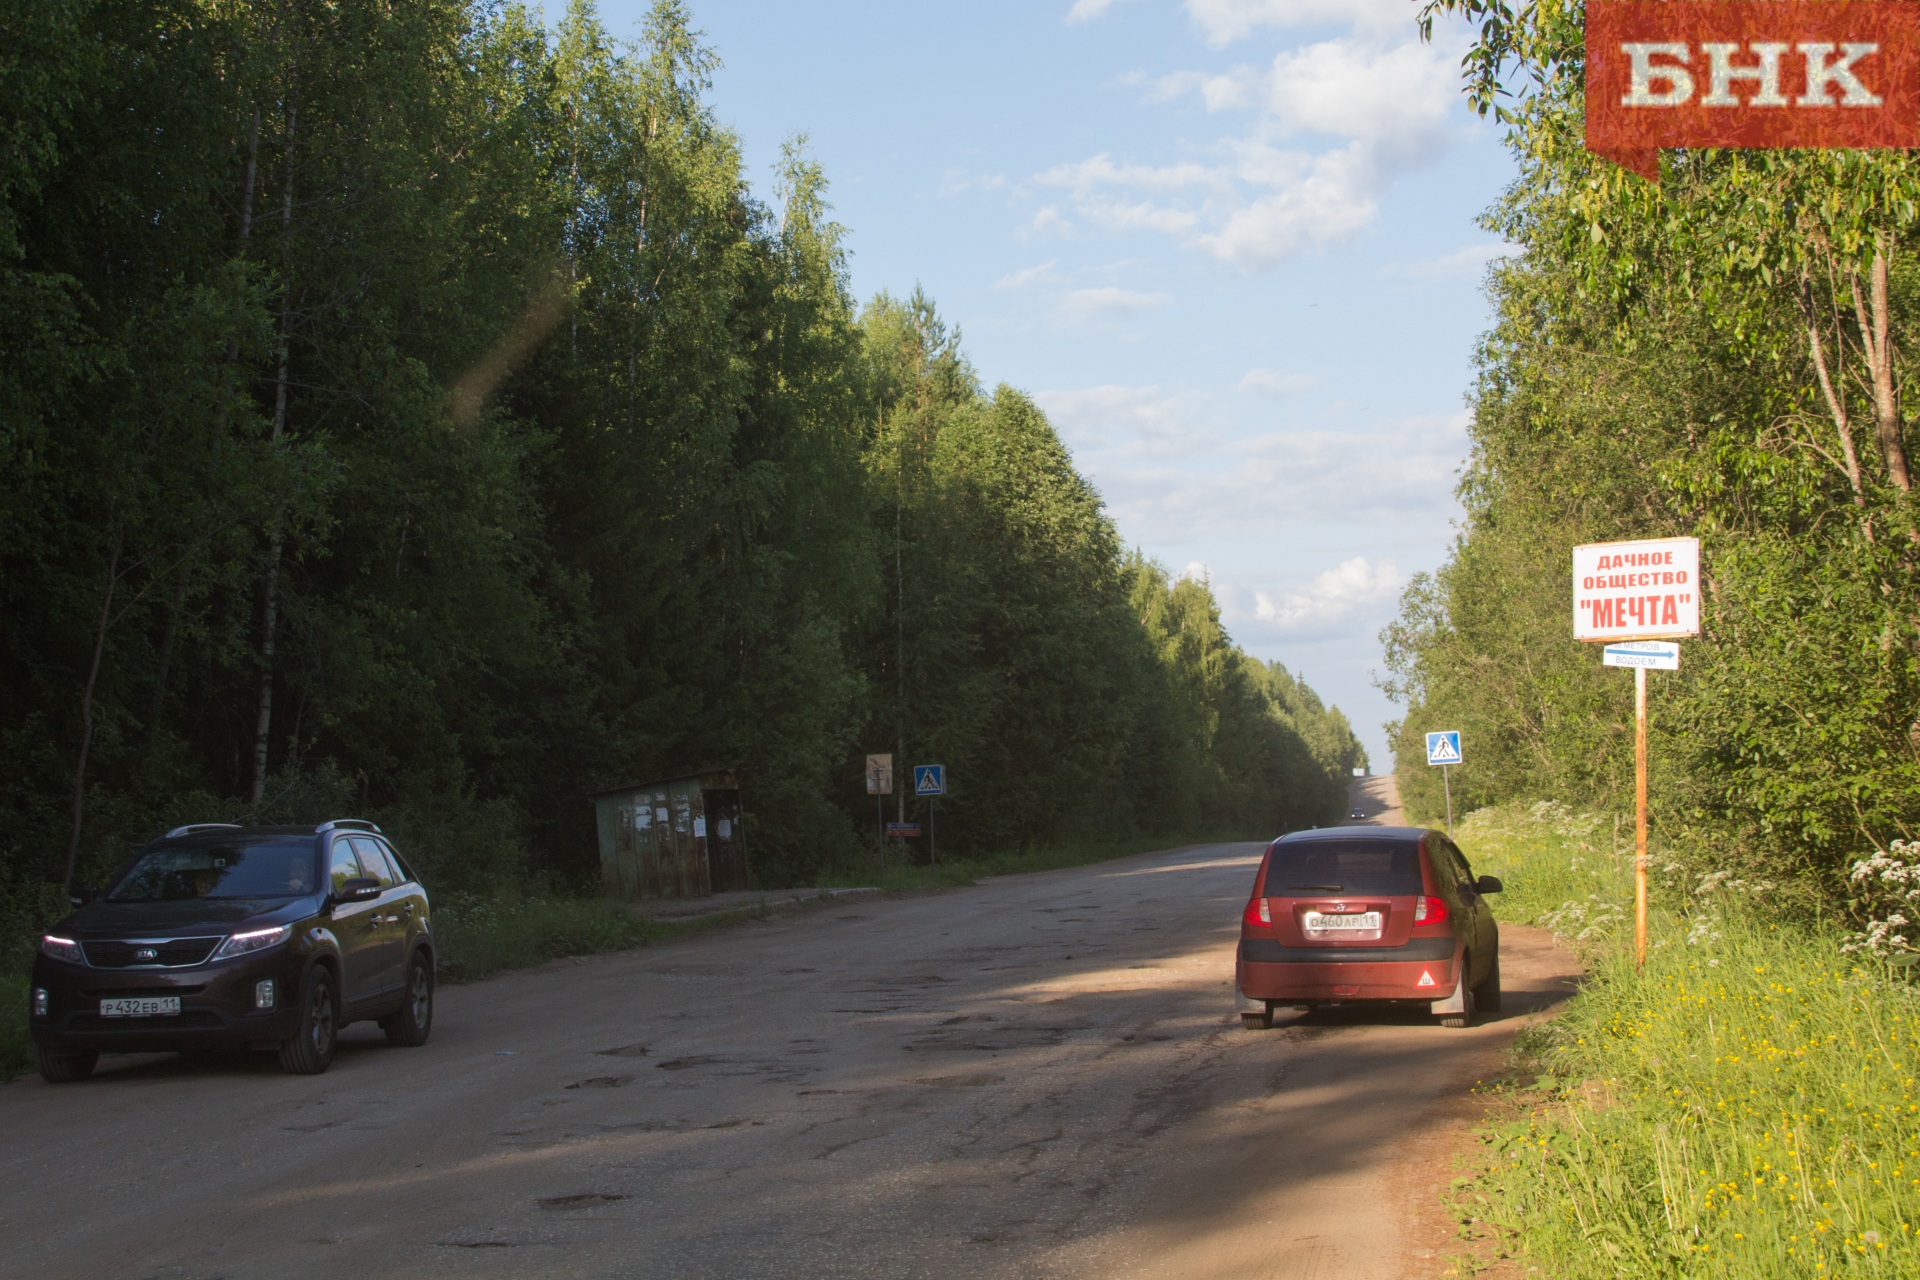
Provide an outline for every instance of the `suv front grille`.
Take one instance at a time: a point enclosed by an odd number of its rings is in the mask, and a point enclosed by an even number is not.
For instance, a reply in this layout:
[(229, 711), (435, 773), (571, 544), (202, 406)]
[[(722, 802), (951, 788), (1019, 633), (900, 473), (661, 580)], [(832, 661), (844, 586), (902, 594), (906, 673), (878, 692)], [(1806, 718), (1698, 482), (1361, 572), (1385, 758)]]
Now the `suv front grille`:
[(215, 936), (187, 938), (115, 940), (83, 940), (82, 945), (88, 962), (92, 967), (110, 969), (145, 967), (187, 967), (204, 963), (223, 939)]

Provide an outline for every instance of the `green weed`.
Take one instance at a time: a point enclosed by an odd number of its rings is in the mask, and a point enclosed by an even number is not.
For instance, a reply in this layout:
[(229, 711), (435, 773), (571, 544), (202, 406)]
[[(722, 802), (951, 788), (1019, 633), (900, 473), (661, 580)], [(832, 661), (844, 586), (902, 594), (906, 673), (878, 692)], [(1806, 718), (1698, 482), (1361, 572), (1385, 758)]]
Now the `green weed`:
[[(1554, 1277), (1793, 1277), (1920, 1274), (1920, 1104), (1913, 1099), (1920, 1062), (1920, 997), (1896, 970), (1840, 952), (1838, 936), (1781, 919), (1763, 887), (1716, 875), (1678, 886), (1669, 874), (1651, 912), (1649, 960), (1643, 969), (1632, 963), (1630, 928), (1583, 929), (1591, 977), (1562, 1017), (1528, 1037), (1521, 1070), (1539, 1077), (1529, 1116), (1489, 1132), (1486, 1165), (1464, 1194), (1479, 1215), (1510, 1231), (1528, 1261)], [(1506, 830), (1479, 862), (1511, 868), (1509, 905), (1536, 909), (1536, 918), (1569, 920), (1565, 907), (1537, 908), (1558, 892), (1571, 901), (1616, 901), (1624, 879), (1607, 858), (1596, 868), (1579, 835), (1513, 810), (1486, 816), (1484, 828)]]

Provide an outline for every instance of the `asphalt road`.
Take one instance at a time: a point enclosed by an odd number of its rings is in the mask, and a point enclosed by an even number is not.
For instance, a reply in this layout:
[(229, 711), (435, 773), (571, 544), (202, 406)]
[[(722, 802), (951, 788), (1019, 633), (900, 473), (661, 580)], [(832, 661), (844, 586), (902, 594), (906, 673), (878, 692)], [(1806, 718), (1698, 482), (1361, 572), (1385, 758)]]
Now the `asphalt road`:
[(786, 915), (644, 952), (569, 962), (441, 992), (433, 1041), (421, 1050), (388, 1049), (371, 1026), (350, 1029), (330, 1075), (295, 1079), (260, 1061), (109, 1058), (91, 1083), (51, 1088), (32, 1078), (0, 1089), (0, 1275), (11, 1277), (579, 1276), (584, 1277), (1253, 1277), (1388, 1280), (1435, 1274), (1440, 1266), (1407, 1225), (1451, 1175), (1421, 1139), (1458, 1122), (1461, 1094), (1495, 1067), (1524, 1010), (1563, 998), (1573, 966), (1541, 933), (1508, 928), (1504, 945), (1508, 1014), (1461, 1032), (1419, 1016), (1314, 1014), (1261, 1034), (1240, 1029), (1230, 987), (1237, 925), (1259, 846), (1218, 844), (923, 896), (868, 900)]

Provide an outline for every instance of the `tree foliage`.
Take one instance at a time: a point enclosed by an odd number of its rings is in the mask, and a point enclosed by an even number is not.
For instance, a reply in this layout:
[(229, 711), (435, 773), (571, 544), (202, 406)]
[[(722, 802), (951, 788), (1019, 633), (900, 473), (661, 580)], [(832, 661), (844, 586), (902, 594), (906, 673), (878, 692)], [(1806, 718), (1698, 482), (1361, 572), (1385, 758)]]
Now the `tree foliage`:
[(956, 790), (940, 816), (943, 841), (978, 848), (1103, 833), (1257, 830), (1329, 818), (1359, 749), (1339, 712), (1230, 644), (1208, 591), (1126, 555), (1099, 501), (1036, 404), (1010, 387), (986, 393), (927, 298), (854, 305), (824, 175), (798, 139), (785, 154), (773, 208), (758, 202), (708, 96), (714, 60), (679, 0), (656, 0), (637, 43), (616, 39), (579, 0), (549, 29), (520, 4), (350, 0), (0, 0), (0, 650), (1, 888), (25, 898), (75, 872), (85, 880), (173, 821), (371, 814), (396, 828), (441, 883), (478, 886), (531, 875), (583, 886), (597, 876), (590, 792), (720, 762), (744, 766), (755, 872), (767, 883), (804, 878), (857, 855), (872, 812), (859, 782), (862, 752), (892, 749), (950, 765)]
[(1578, 542), (1694, 533), (1705, 550), (1704, 636), (1686, 646), (1680, 675), (1653, 679), (1654, 801), (1659, 831), (1710, 860), (1765, 865), (1837, 895), (1854, 856), (1910, 834), (1920, 811), (1919, 555), (1902, 392), (1912, 379), (1920, 300), (1914, 157), (1904, 153), (1700, 150), (1663, 153), (1661, 183), (1647, 183), (1582, 150), (1581, 10), (1572, 4), (1438, 0), (1426, 12), (1465, 14), (1480, 35), (1465, 64), (1470, 96), (1506, 121), (1521, 174), (1485, 220), (1520, 250), (1489, 273), (1496, 323), (1481, 348), (1470, 463), (1461, 488), (1469, 520), (1448, 564), (1409, 588), (1399, 621), (1385, 633), (1393, 691), (1407, 707), (1396, 750), (1415, 801), (1431, 810), (1438, 785), (1414, 756), (1420, 732), (1443, 725), (1465, 730), (1469, 758), (1454, 780), (1471, 804), (1517, 796), (1627, 806), (1632, 775), (1630, 682), (1570, 639), (1569, 549)]

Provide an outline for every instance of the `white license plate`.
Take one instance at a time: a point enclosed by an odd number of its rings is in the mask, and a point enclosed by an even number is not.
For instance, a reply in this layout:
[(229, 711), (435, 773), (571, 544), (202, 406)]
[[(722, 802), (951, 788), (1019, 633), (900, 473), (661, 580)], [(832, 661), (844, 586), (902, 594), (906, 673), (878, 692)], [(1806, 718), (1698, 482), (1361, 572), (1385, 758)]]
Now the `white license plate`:
[(1362, 932), (1379, 932), (1382, 927), (1382, 915), (1378, 912), (1339, 914), (1323, 914), (1316, 912), (1307, 912), (1303, 919), (1303, 926), (1309, 931), (1333, 933)]
[(181, 1010), (180, 998), (176, 996), (161, 997), (115, 998), (102, 999), (100, 1003), (100, 1017), (132, 1017), (177, 1016)]

